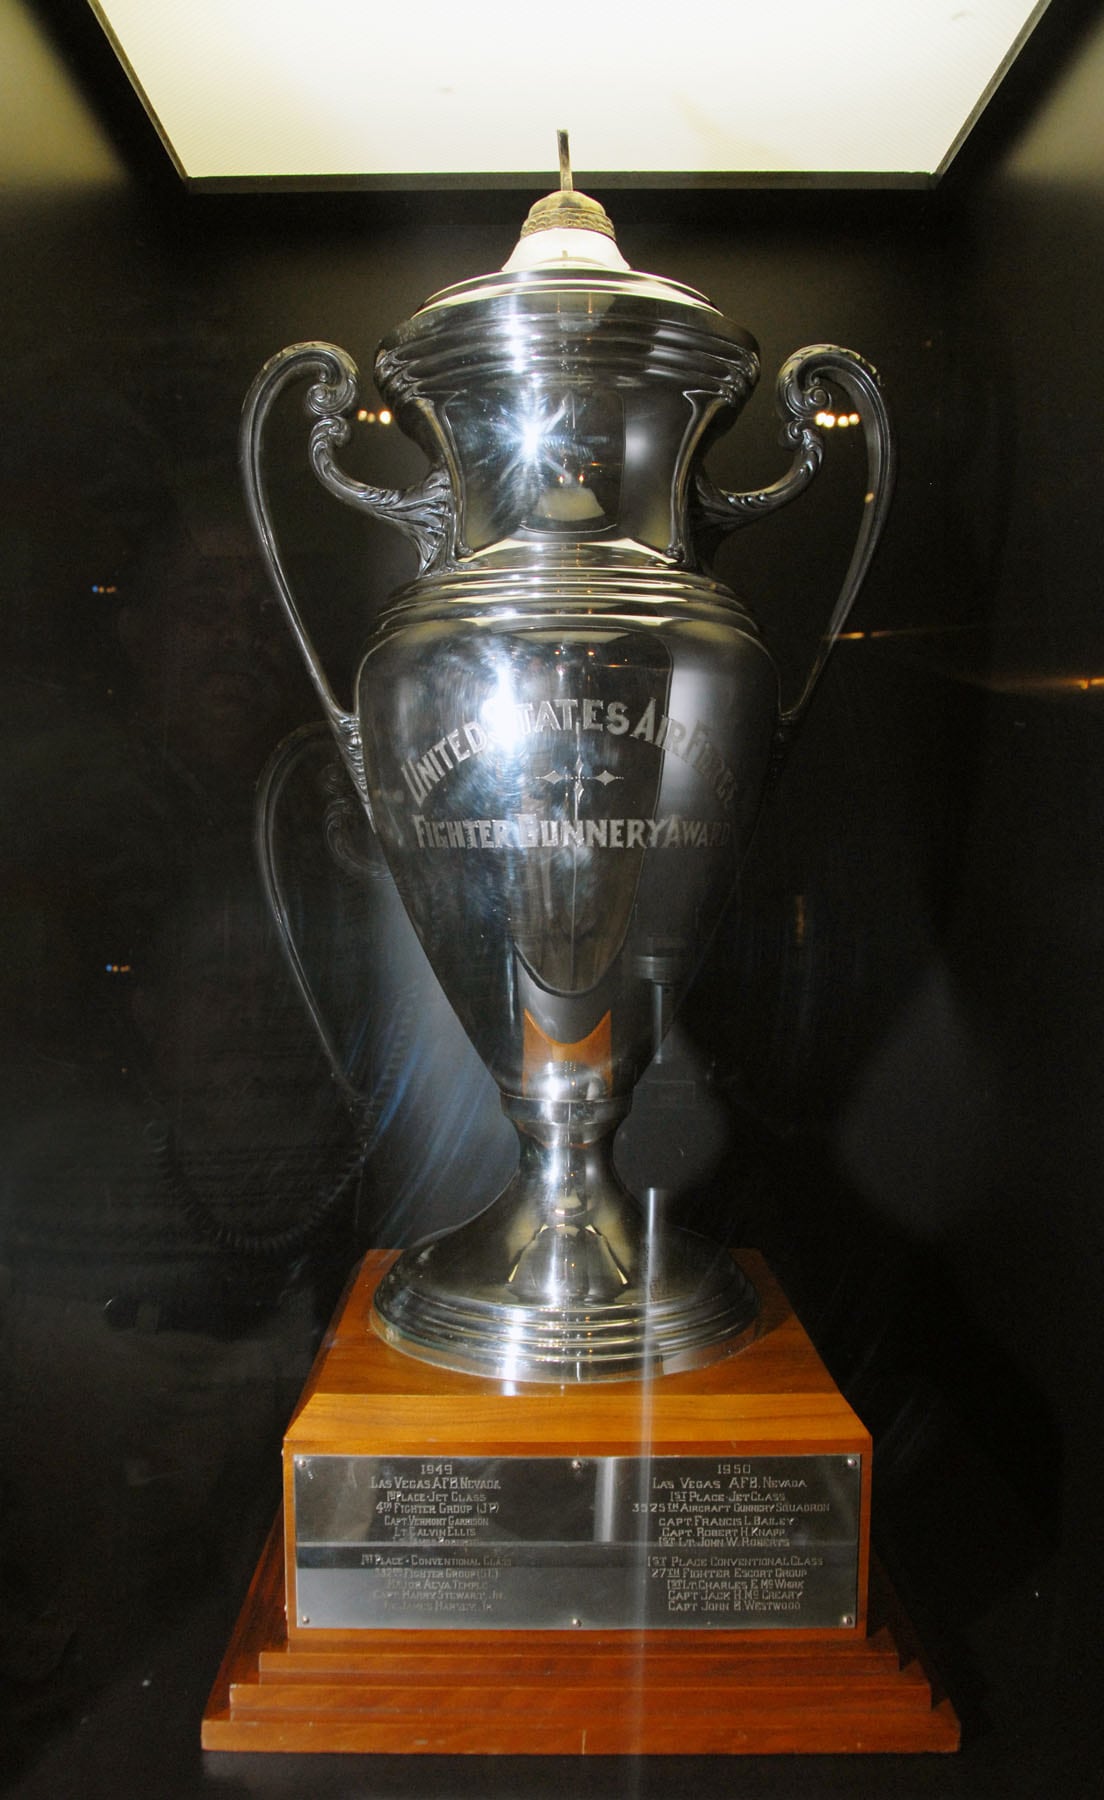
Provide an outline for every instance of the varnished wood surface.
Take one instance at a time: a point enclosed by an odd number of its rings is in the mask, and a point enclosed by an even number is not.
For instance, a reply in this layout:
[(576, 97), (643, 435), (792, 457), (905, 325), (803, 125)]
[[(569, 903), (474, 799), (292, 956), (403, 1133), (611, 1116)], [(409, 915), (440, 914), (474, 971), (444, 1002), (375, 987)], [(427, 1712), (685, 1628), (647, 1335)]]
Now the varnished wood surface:
[(366, 1258), (352, 1283), (306, 1387), (286, 1438), (289, 1454), (355, 1453), (440, 1455), (439, 1442), (445, 1438), (471, 1455), (561, 1453), (586, 1446), (599, 1455), (637, 1454), (644, 1443), (664, 1454), (693, 1454), (705, 1439), (727, 1446), (737, 1438), (761, 1454), (833, 1449), (864, 1452), (870, 1437), (839, 1392), (761, 1258), (750, 1252), (738, 1255), (762, 1297), (759, 1335), (746, 1349), (698, 1370), (634, 1380), (563, 1384), (512, 1384), (438, 1369), (391, 1348), (370, 1327), (371, 1296), (394, 1253), (376, 1252)]

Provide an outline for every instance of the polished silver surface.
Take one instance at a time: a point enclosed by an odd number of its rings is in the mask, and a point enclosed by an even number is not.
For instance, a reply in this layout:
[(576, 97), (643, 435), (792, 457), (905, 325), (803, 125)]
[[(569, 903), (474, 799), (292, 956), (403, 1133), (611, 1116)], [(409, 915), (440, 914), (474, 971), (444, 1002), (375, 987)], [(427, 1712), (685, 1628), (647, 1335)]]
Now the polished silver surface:
[(300, 1628), (598, 1628), (853, 1629), (857, 1615), (861, 1457), (836, 1454), (715, 1458), (411, 1457), (301, 1456), (294, 1468), (295, 1622)]
[[(518, 1380), (577, 1380), (687, 1367), (725, 1353), (753, 1327), (757, 1303), (748, 1281), (716, 1246), (643, 1215), (612, 1170), (611, 1138), (731, 896), (774, 760), (800, 718), (867, 568), (892, 489), (892, 448), (876, 376), (853, 352), (817, 345), (788, 360), (777, 389), (791, 471), (751, 494), (724, 494), (705, 477), (702, 459), (711, 441), (733, 421), (759, 376), (755, 341), (691, 288), (629, 269), (605, 229), (575, 229), (596, 202), (560, 195), (501, 272), (444, 290), (383, 342), (374, 370), (381, 395), (431, 462), (426, 478), (405, 494), (351, 480), (336, 463), (356, 398), (356, 370), (345, 352), (324, 344), (293, 345), (263, 369), (247, 399), (242, 450), (247, 497), (272, 580), (415, 928), (450, 1001), (497, 1083), (521, 1143), (519, 1171), (495, 1203), (471, 1222), (403, 1255), (376, 1293), (376, 1324), (390, 1341), (432, 1362)], [(285, 386), (309, 379), (310, 464), (339, 499), (397, 525), (418, 545), (420, 573), (383, 615), (362, 659), (351, 713), (337, 704), (291, 594), (264, 492), (261, 441), (266, 415)], [(820, 653), (795, 705), (781, 705), (776, 671), (749, 612), (708, 572), (706, 546), (796, 497), (818, 468), (828, 380), (861, 401), (871, 474), (856, 551)]]

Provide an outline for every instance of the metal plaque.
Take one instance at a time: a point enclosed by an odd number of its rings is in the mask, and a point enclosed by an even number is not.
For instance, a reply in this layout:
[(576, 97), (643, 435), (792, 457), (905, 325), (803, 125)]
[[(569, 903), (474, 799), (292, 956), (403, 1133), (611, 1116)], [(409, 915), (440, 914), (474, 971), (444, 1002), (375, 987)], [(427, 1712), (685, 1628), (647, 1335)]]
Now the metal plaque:
[(861, 1457), (850, 1453), (736, 1458), (377, 1457), (358, 1455), (299, 1456), (294, 1464), (296, 1626), (315, 1628), (698, 1628), (854, 1627), (858, 1600)]

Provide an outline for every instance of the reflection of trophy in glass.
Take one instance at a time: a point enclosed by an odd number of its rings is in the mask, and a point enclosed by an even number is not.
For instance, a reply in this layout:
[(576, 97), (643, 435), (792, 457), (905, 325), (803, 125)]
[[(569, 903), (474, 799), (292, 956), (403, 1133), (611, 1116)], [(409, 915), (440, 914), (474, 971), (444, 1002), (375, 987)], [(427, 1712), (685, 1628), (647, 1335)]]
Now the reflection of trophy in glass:
[[(757, 493), (722, 493), (703, 472), (706, 448), (733, 421), (759, 376), (755, 343), (692, 289), (627, 268), (601, 206), (573, 192), (567, 175), (561, 192), (537, 204), (504, 271), (439, 293), (384, 342), (375, 365), (379, 391), (432, 465), (422, 483), (404, 492), (368, 487), (335, 463), (356, 398), (356, 370), (342, 351), (316, 343), (286, 349), (263, 369), (246, 404), (244, 455), (248, 499), (274, 582), (413, 924), (448, 997), (496, 1081), (521, 1140), (520, 1168), (503, 1193), (472, 1220), (402, 1255), (375, 1294), (376, 1323), (388, 1341), (431, 1363), (518, 1379), (560, 1381), (695, 1367), (724, 1354), (754, 1329), (756, 1293), (729, 1256), (698, 1236), (646, 1219), (614, 1174), (609, 1148), (636, 1081), (675, 1010), (734, 885), (773, 759), (798, 718), (862, 580), (888, 505), (893, 457), (875, 374), (853, 353), (820, 345), (792, 356), (779, 377), (779, 400), (793, 460), (788, 474)], [(419, 549), (422, 573), (393, 599), (361, 662), (353, 714), (339, 708), (300, 620), (277, 548), (260, 474), (261, 430), (275, 396), (297, 379), (310, 380), (311, 464), (331, 492), (409, 534)], [(747, 611), (703, 567), (702, 545), (798, 495), (818, 468), (828, 380), (845, 389), (865, 424), (871, 488), (849, 574), (803, 695), (780, 713), (776, 670)]]

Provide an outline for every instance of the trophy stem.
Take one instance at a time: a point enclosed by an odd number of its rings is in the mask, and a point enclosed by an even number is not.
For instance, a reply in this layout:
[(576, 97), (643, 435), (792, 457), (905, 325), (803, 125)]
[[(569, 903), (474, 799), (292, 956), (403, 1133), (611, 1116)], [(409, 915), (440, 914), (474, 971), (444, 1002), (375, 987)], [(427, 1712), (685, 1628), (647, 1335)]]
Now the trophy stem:
[(503, 1105), (520, 1132), (521, 1154), (518, 1171), (493, 1204), (469, 1223), (405, 1252), (380, 1284), (374, 1300), (376, 1327), (397, 1348), (439, 1366), (511, 1380), (556, 1382), (618, 1378), (698, 1367), (741, 1348), (754, 1332), (758, 1304), (754, 1289), (728, 1253), (692, 1232), (647, 1223), (613, 1168), (611, 1140), (628, 1104), (609, 1100), (548, 1105), (506, 1096)]

